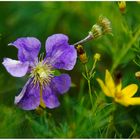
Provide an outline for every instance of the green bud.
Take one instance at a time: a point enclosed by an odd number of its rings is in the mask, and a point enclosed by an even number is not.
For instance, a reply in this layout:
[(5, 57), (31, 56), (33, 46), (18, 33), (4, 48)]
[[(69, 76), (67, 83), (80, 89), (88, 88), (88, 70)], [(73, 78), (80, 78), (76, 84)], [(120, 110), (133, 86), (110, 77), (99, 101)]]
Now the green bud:
[(93, 56), (94, 60), (100, 61), (101, 55), (102, 54), (96, 53), (95, 52), (94, 58)]

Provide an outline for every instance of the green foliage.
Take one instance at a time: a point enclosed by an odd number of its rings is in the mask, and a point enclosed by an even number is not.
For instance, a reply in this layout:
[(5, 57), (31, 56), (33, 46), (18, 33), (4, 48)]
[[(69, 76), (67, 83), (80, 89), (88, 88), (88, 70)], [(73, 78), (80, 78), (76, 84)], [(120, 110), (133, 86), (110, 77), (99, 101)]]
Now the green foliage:
[[(47, 2), (0, 2), (0, 14), (1, 12), (0, 21), (0, 138), (140, 138), (140, 111), (139, 106), (127, 107), (127, 108), (117, 104), (111, 99), (104, 96), (104, 93), (100, 89), (96, 81), (96, 77), (104, 78), (105, 69), (111, 70), (112, 74), (119, 72), (122, 74), (123, 86), (134, 82), (140, 86), (140, 82), (135, 77), (135, 72), (139, 70), (140, 62), (140, 18), (138, 13), (140, 8), (140, 4), (137, 2), (126, 2), (126, 13), (122, 14), (119, 9), (117, 2)], [(15, 78), (9, 75), (1, 63), (2, 63), (4, 57), (7, 57), (17, 59), (17, 52), (16, 48), (7, 46), (10, 42), (15, 40), (19, 37), (28, 36), (33, 36), (38, 38), (41, 42), (45, 42), (47, 37), (55, 33), (63, 33), (68, 35), (70, 44), (73, 44), (87, 36), (89, 31), (100, 15), (106, 16), (111, 22), (113, 36), (107, 35), (95, 40), (88, 42), (83, 45), (89, 59), (88, 67), (92, 68), (93, 62), (93, 56), (96, 52), (101, 54), (101, 59), (95, 68), (96, 72), (93, 79), (90, 80), (93, 104), (92, 108), (88, 91), (88, 85), (86, 79), (81, 75), (84, 71), (82, 64), (78, 59), (75, 68), (67, 73), (71, 74), (72, 84), (71, 88), (66, 95), (60, 97), (61, 106), (53, 110), (46, 109), (42, 115), (37, 115), (35, 111), (25, 111), (20, 109), (14, 105), (14, 97), (20, 92), (22, 87), (26, 83), (28, 76), (23, 78)], [(42, 53), (45, 49), (45, 43), (42, 43)], [(138, 66), (133, 62), (134, 58), (138, 65)], [(140, 96), (140, 91), (138, 91), (137, 96)], [(54, 74), (59, 75), (58, 71)]]

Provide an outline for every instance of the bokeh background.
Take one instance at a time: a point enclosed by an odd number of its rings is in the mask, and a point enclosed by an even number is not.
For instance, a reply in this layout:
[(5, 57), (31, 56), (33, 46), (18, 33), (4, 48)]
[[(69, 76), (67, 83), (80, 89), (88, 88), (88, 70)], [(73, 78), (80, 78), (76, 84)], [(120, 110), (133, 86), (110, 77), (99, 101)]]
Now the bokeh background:
[[(118, 105), (116, 111), (112, 106), (106, 107), (102, 105), (106, 102), (112, 102), (112, 100), (105, 97), (96, 81), (96, 77), (104, 78), (105, 69), (113, 70), (114, 76), (118, 71), (122, 76), (124, 86), (131, 83), (137, 83), (140, 87), (140, 81), (135, 78), (135, 72), (140, 69), (133, 61), (136, 55), (134, 48), (138, 48), (140, 43), (139, 42), (140, 38), (133, 39), (139, 28), (140, 20), (140, 4), (137, 2), (126, 2), (126, 8), (125, 13), (122, 14), (119, 9), (117, 2), (62, 2), (49, 2), (46, 1), (42, 2), (0, 2), (0, 138), (140, 138), (140, 106), (128, 107), (128, 108)], [(88, 42), (83, 45), (87, 53), (89, 60), (88, 66), (91, 67), (93, 62), (93, 55), (97, 52), (101, 54), (101, 60), (96, 68), (97, 73), (91, 83), (93, 95), (96, 92), (98, 98), (94, 98), (95, 113), (93, 113), (90, 108), (90, 101), (88, 93), (88, 86), (82, 75), (83, 67), (78, 58), (75, 68), (71, 71), (62, 71), (71, 75), (72, 81), (72, 87), (65, 95), (60, 97), (61, 107), (52, 110), (46, 109), (43, 115), (37, 115), (35, 111), (24, 111), (14, 105), (14, 99), (15, 95), (18, 95), (23, 86), (26, 82), (28, 77), (18, 78), (12, 77), (5, 69), (2, 64), (3, 58), (8, 57), (13, 59), (17, 59), (17, 49), (11, 46), (8, 46), (9, 43), (20, 37), (32, 36), (38, 38), (42, 44), (41, 52), (45, 51), (45, 42), (48, 36), (57, 33), (62, 33), (69, 36), (69, 43), (73, 44), (87, 36), (93, 24), (96, 23), (100, 15), (106, 16), (111, 21), (113, 36), (109, 35), (104, 36), (99, 39)], [(122, 52), (126, 54), (120, 59), (119, 58)], [(140, 89), (136, 95), (140, 97)], [(114, 116), (112, 122), (112, 116)]]

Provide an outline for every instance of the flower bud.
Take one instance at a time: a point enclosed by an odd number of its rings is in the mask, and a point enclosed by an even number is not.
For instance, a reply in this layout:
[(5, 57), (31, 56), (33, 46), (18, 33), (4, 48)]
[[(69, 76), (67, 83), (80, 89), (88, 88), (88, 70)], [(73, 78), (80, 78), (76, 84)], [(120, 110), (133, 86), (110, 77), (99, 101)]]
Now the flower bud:
[(102, 54), (96, 53), (94, 56), (94, 60), (100, 61), (101, 55)]
[(98, 22), (98, 23), (102, 28), (103, 34), (111, 34), (112, 32), (111, 23), (109, 19), (105, 17), (100, 16)]
[(88, 59), (85, 51), (84, 50), (82, 45), (79, 45), (76, 47), (77, 51), (78, 55), (79, 53), (79, 57), (80, 61), (84, 64), (87, 63)]
[(125, 1), (122, 1), (118, 2), (118, 5), (121, 12), (124, 13), (126, 8), (126, 2)]
[(140, 80), (140, 71), (139, 71), (135, 73), (135, 77)]
[(88, 33), (90, 34), (94, 37), (92, 38), (98, 38), (102, 36), (102, 31), (101, 27), (97, 24), (95, 24), (94, 26), (93, 24), (91, 31)]

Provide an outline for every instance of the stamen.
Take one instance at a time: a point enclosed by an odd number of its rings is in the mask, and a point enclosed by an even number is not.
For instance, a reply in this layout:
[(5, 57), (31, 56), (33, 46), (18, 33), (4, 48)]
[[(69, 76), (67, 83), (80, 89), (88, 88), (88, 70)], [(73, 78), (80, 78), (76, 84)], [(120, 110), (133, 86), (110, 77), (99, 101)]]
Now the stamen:
[(35, 85), (40, 84), (41, 86), (48, 85), (54, 74), (54, 70), (52, 70), (52, 66), (46, 61), (48, 60), (44, 61), (43, 59), (43, 55), (45, 54), (41, 54), (41, 56), (39, 58), (39, 62), (32, 68), (30, 76), (31, 76), (32, 79), (33, 77), (33, 84)]

